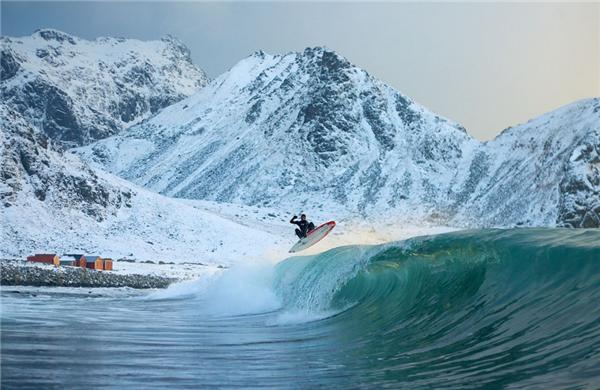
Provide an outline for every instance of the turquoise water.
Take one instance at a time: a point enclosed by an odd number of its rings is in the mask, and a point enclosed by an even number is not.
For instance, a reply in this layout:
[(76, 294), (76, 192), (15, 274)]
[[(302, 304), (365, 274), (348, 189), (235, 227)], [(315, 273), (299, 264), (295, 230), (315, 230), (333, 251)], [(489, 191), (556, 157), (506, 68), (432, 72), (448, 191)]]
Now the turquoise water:
[(425, 237), (383, 245), (339, 247), (316, 256), (294, 257), (273, 266), (250, 266), (226, 271), (221, 277), (176, 286), (168, 290), (149, 294), (129, 291), (97, 292), (88, 296), (49, 289), (34, 295), (5, 288), (2, 292), (2, 388), (27, 387), (201, 388), (208, 387), (251, 387), (296, 388), (316, 387), (371, 388), (508, 387), (599, 388), (600, 380), (600, 230), (532, 229), (468, 231)]

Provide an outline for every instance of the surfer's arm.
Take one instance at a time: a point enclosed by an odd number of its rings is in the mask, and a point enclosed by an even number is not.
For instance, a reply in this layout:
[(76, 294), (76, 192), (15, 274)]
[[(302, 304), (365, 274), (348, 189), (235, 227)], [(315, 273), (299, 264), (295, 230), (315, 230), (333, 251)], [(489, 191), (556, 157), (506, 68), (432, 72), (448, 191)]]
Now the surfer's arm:
[(295, 215), (291, 218), (290, 223), (293, 224), (298, 224), (298, 222), (294, 220), (298, 217)]

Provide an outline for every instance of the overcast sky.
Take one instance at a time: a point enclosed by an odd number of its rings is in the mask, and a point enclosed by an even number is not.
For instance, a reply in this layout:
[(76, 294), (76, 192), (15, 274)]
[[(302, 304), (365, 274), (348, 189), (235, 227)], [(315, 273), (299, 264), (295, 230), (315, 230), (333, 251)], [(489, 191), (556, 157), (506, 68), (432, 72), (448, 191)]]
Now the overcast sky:
[(104, 36), (119, 36), (143, 39), (157, 39), (166, 34), (177, 36), (191, 49), (194, 61), (212, 77), (216, 77), (244, 57), (260, 49), (270, 53), (282, 53), (301, 50), (308, 46), (327, 46), (433, 111), (463, 124), (472, 135), (483, 140), (492, 138), (504, 128), (517, 124), (575, 100), (600, 95), (600, 3), (536, 3), (524, 4), (492, 3), (299, 3), (280, 3), (117, 2), (9, 2), (1, 0), (1, 35), (16, 36), (30, 35), (37, 28), (51, 27), (88, 39)]

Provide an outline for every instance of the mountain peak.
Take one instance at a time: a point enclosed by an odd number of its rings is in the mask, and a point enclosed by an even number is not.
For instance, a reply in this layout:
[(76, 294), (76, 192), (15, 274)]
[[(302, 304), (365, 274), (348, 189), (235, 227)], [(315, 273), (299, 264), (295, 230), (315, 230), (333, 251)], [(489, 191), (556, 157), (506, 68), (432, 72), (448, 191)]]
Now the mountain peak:
[(161, 41), (143, 41), (132, 39), (109, 38), (101, 37), (91, 41), (73, 36), (57, 29), (39, 29), (31, 35), (15, 39), (3, 38), (0, 87), (4, 100), (30, 121), (39, 125), (48, 136), (69, 146), (80, 145), (111, 135), (154, 114), (163, 108), (194, 93), (208, 82), (206, 75), (191, 60), (188, 49), (176, 38), (166, 37)]
[[(173, 196), (251, 204), (276, 205), (304, 204), (306, 192), (319, 191), (323, 205), (342, 205), (354, 211), (363, 211), (367, 206), (399, 204), (413, 191), (415, 206), (438, 202), (435, 181), (428, 174), (451, 178), (464, 148), (469, 148), (474, 141), (454, 124), (440, 118), (354, 65), (337, 53), (324, 47), (309, 47), (300, 52), (272, 55), (259, 51), (244, 59), (190, 98), (121, 134), (119, 139), (97, 144), (83, 152), (112, 170), (112, 162), (122, 161), (132, 146), (141, 139), (147, 151), (129, 160), (133, 164), (119, 164), (115, 172), (157, 191)], [(179, 156), (175, 165), (160, 165), (173, 156)], [(111, 150), (104, 146), (112, 142)]]
[(262, 50), (256, 51), (246, 58), (250, 58), (264, 60), (268, 58), (284, 58), (290, 56), (295, 56), (298, 61), (304, 62), (313, 60), (314, 61), (324, 61), (325, 64), (338, 63), (353, 66), (346, 58), (335, 51), (324, 46), (316, 46), (312, 47), (307, 47), (302, 51), (298, 52), (292, 51), (281, 54), (270, 54)]
[(583, 110), (588, 109), (593, 109), (595, 113), (600, 112), (600, 97), (593, 97), (589, 98), (585, 98), (574, 102), (563, 107), (565, 109), (579, 109)]
[(333, 50), (328, 48), (325, 46), (314, 46), (312, 47), (306, 47), (303, 52), (304, 55), (321, 55), (325, 53), (335, 54), (336, 55), (340, 56), (338, 53)]
[(312, 59), (319, 61), (323, 64), (328, 65), (337, 64), (339, 65), (344, 64), (344, 67), (350, 66), (354, 66), (349, 60), (335, 51), (324, 46), (316, 46), (314, 47), (309, 47), (305, 48), (303, 52), (298, 54), (303, 58)]
[(263, 50), (259, 50), (252, 53), (251, 57), (264, 58), (268, 54), (263, 51)]
[(161, 36), (161, 41), (167, 44), (173, 50), (182, 54), (184, 58), (190, 62), (192, 62), (190, 49), (178, 38), (172, 35), (168, 34), (162, 37)]
[(76, 45), (75, 37), (69, 34), (59, 30), (50, 28), (44, 28), (42, 29), (38, 29), (31, 35), (35, 36), (33, 37), (38, 36), (47, 41), (67, 42), (73, 45)]

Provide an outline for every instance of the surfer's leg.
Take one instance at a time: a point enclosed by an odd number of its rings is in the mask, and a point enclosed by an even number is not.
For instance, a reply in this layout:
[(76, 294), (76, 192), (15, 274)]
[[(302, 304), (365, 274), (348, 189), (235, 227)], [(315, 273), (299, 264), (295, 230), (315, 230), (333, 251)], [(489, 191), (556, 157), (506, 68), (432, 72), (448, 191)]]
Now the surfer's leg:
[(295, 229), (295, 232), (299, 239), (302, 239), (303, 237), (302, 233), (300, 229)]

